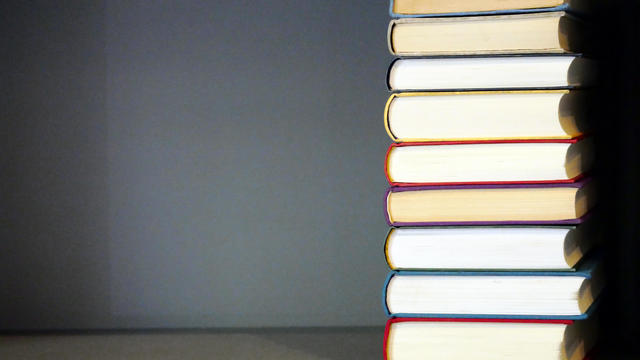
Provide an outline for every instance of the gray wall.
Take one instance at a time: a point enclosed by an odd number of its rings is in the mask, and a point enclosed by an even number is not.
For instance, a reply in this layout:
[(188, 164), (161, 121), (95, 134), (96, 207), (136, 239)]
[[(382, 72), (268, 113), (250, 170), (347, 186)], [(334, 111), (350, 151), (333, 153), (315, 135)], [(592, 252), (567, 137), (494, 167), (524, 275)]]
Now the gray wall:
[(387, 1), (282, 1), (37, 1), (2, 5), (2, 84), (2, 178), (0, 268), (0, 328), (221, 327), (383, 325), (380, 292), (386, 270), (382, 249), (385, 227), (380, 200), (386, 185), (382, 165), (388, 140), (382, 125), (382, 111), (387, 95), (383, 79), (390, 58), (386, 49)]

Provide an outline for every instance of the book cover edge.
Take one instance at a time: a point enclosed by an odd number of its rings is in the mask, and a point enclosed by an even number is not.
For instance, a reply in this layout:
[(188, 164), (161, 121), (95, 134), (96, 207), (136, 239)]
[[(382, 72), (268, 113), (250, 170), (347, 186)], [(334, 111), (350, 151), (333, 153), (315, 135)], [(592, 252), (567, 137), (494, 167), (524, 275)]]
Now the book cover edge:
[(569, 3), (565, 2), (564, 4), (552, 7), (533, 8), (525, 9), (516, 9), (494, 10), (480, 11), (458, 12), (443, 13), (421, 14), (400, 14), (393, 11), (394, 0), (390, 0), (389, 11), (390, 18), (418, 18), (441, 17), (468, 16), (497, 15), (522, 14), (544, 12), (565, 11), (580, 14), (572, 9)]

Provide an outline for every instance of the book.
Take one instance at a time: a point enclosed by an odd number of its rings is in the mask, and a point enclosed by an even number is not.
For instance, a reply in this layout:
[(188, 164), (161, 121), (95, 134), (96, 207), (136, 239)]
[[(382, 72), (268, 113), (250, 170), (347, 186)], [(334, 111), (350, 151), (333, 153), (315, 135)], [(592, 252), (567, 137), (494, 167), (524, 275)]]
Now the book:
[(583, 13), (588, 12), (592, 7), (590, 0), (476, 0), (472, 1), (458, 0), (391, 0), (389, 11), (391, 17), (412, 17), (466, 15), (518, 13), (555, 11), (573, 11)]
[(411, 18), (391, 20), (388, 29), (388, 45), (391, 53), (400, 56), (450, 55), (479, 54), (563, 53), (570, 52), (582, 53), (588, 51), (589, 42), (582, 39), (586, 26), (584, 22), (564, 12), (554, 12), (512, 15), (478, 16), (469, 16), (438, 18)]
[(597, 324), (594, 318), (583, 320), (552, 320), (480, 319), (473, 318), (465, 319), (430, 318), (391, 318), (386, 323), (383, 348), (385, 360), (450, 359), (504, 360), (511, 359), (531, 360), (548, 359), (575, 360), (587, 359), (597, 340)]
[(395, 185), (473, 184), (490, 183), (571, 183), (582, 177), (591, 168), (593, 161), (593, 142), (591, 138), (561, 140), (516, 140), (461, 142), (441, 142), (392, 144), (388, 149), (385, 161), (385, 173), (390, 184)]
[(393, 228), (388, 232), (385, 243), (385, 256), (388, 266), (393, 270), (446, 270), (450, 269), (473, 270), (560, 270), (571, 271), (597, 243), (598, 237), (591, 220), (577, 226), (452, 226), (413, 228)]
[(465, 56), (461, 57), (403, 58), (397, 58), (390, 64), (387, 74), (387, 88), (392, 91), (441, 90), (515, 89), (528, 88), (538, 89), (547, 88), (577, 88), (591, 86), (594, 82), (596, 62), (588, 58), (575, 55), (563, 54), (559, 55), (528, 55), (510, 56), (500, 55), (476, 57)]
[(563, 184), (554, 183), (546, 184), (493, 184), (390, 187), (385, 194), (384, 199), (385, 217), (389, 226), (479, 225), (505, 225), (509, 224), (548, 225), (577, 224), (582, 222), (590, 209), (595, 206), (595, 183), (588, 178), (573, 183)]
[(469, 317), (492, 318), (531, 318), (582, 319), (588, 317), (587, 313), (602, 290), (603, 274), (598, 257), (591, 257), (584, 261), (573, 271), (468, 271), (462, 270), (440, 271), (390, 271), (383, 288), (383, 305), (388, 316), (401, 317)]
[(441, 141), (452, 140), (529, 139), (567, 139), (577, 137), (589, 132), (589, 124), (586, 118), (584, 103), (588, 100), (588, 92), (577, 90), (522, 90), (516, 91), (424, 92), (398, 93), (390, 96), (385, 107), (384, 122), (388, 135), (396, 142)]

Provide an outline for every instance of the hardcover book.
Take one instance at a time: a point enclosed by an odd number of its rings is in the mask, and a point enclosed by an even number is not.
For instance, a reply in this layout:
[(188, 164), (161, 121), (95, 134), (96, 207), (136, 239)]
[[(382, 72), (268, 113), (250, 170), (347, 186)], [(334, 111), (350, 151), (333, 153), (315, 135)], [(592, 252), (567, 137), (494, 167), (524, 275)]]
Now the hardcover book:
[(596, 324), (595, 320), (544, 320), (489, 319), (406, 318), (392, 318), (387, 321), (384, 338), (383, 350), (385, 360), (448, 359), (507, 360), (515, 359), (530, 360), (550, 359), (569, 360), (587, 359), (597, 340)]
[(578, 224), (584, 221), (588, 211), (595, 206), (595, 184), (587, 178), (573, 183), (563, 184), (501, 184), (390, 187), (384, 195), (385, 218), (390, 226), (429, 226), (452, 225), (557, 225)]
[(589, 43), (583, 39), (586, 23), (564, 12), (548, 12), (519, 15), (471, 16), (440, 18), (409, 18), (390, 21), (388, 32), (388, 44), (391, 54), (401, 56), (457, 55), (474, 54), (504, 54), (585, 52)]
[(537, 183), (571, 183), (582, 177), (590, 169), (593, 162), (593, 141), (589, 138), (583, 139), (553, 140), (509, 140), (497, 141), (408, 143), (392, 144), (388, 149), (385, 164), (385, 173), (390, 184), (394, 186), (399, 185), (478, 184)]
[(383, 289), (383, 305), (388, 316), (400, 317), (525, 318), (548, 319), (567, 319), (574, 320), (588, 318), (588, 312), (601, 292), (603, 285), (603, 276), (598, 257), (591, 256), (580, 264), (576, 271), (465, 271), (461, 270), (441, 271), (390, 271)]
[(568, 139), (580, 136), (590, 131), (583, 105), (588, 101), (588, 92), (583, 90), (521, 90), (519, 91), (475, 91), (453, 92), (421, 92), (395, 93), (390, 96), (385, 107), (384, 122), (388, 134), (395, 142), (456, 141), (518, 139)]
[(477, 57), (465, 56), (449, 57), (413, 58), (397, 58), (390, 65), (387, 74), (387, 88), (392, 91), (505, 89), (514, 89), (525, 88), (534, 89), (557, 88), (578, 88), (593, 85), (596, 66), (596, 62), (582, 56), (563, 54), (565, 55), (528, 55), (510, 56), (500, 55)]
[(596, 244), (600, 240), (593, 221), (587, 221), (577, 226), (451, 226), (414, 228), (410, 227), (400, 228), (392, 228), (387, 235), (385, 243), (385, 256), (388, 266), (393, 270), (448, 270), (452, 269), (471, 270), (556, 270), (571, 271)]
[(476, 15), (523, 13), (558, 11), (570, 11), (582, 13), (587, 13), (592, 7), (591, 0), (476, 0), (472, 1), (458, 0), (391, 0), (389, 11), (391, 17), (418, 17), (441, 16)]

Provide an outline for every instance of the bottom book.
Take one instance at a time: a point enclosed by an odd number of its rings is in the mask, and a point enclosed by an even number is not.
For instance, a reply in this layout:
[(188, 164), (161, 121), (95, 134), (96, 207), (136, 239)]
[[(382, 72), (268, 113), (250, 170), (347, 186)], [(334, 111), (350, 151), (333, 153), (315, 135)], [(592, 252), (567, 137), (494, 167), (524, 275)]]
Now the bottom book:
[(392, 318), (387, 321), (384, 342), (384, 358), (388, 360), (419, 359), (467, 359), (472, 358), (477, 360), (518, 359), (581, 360), (586, 359), (596, 340), (596, 330), (595, 321), (592, 316), (589, 320), (572, 321), (568, 320), (524, 320), (500, 319)]

